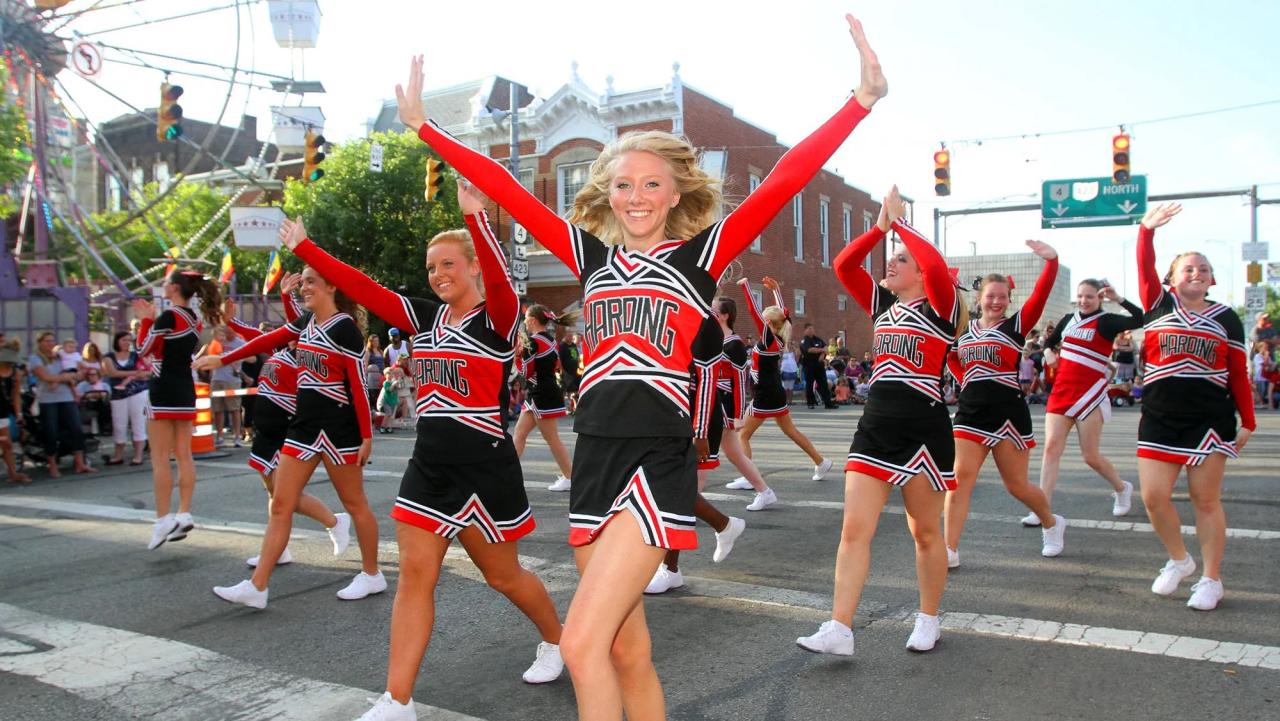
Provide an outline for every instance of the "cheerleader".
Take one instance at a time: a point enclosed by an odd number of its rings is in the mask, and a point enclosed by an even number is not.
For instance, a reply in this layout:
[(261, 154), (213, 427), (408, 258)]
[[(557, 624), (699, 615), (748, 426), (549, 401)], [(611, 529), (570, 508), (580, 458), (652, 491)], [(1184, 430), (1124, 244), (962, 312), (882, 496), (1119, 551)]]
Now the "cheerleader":
[(502, 251), (483, 211), (485, 200), (467, 184), (459, 183), (458, 198), (470, 232), (459, 230), (440, 233), (427, 244), (426, 269), (429, 284), (441, 301), (403, 296), (385, 288), (355, 269), (331, 257), (308, 239), (300, 221), (282, 227), (282, 242), (386, 322), (410, 333), (410, 363), (416, 386), (417, 438), (390, 517), (396, 520), (401, 573), (392, 614), (386, 691), (360, 720), (416, 719), (411, 694), (430, 639), (434, 618), (434, 595), (445, 554), (455, 537), (493, 588), (508, 597), (536, 626), (542, 639), (533, 664), (522, 677), (529, 684), (556, 680), (564, 669), (559, 650), (561, 625), (554, 605), (538, 577), (520, 566), (517, 540), (531, 532), (536, 525), (524, 490), (520, 461), (506, 429), (509, 403), (506, 379), (511, 375), (520, 304), (508, 277)]
[[(192, 360), (203, 325), (191, 305), (191, 298), (198, 297), (203, 318), (215, 327), (220, 323), (222, 302), (218, 284), (198, 272), (175, 270), (167, 277), (163, 286), (163, 298), (171, 305), (157, 316), (152, 302), (136, 298), (132, 305), (134, 314), (140, 321), (138, 336), (141, 340), (138, 350), (139, 357), (151, 358), (152, 378), (149, 387), (148, 437), (152, 466), (157, 514), (148, 548), (154, 551), (166, 542), (183, 540), (195, 526), (190, 511), (196, 478), (191, 448), (192, 423), (196, 415)], [(176, 461), (178, 472), (179, 507), (176, 515), (171, 512), (172, 478), (169, 462), (171, 455)]]
[(1215, 276), (1207, 257), (1196, 251), (1176, 255), (1162, 281), (1155, 266), (1154, 232), (1182, 210), (1180, 205), (1168, 204), (1149, 209), (1141, 222), (1137, 251), (1141, 301), (1146, 311), (1142, 354), (1145, 361), (1144, 390), (1137, 449), (1141, 495), (1151, 523), (1170, 557), (1150, 588), (1155, 594), (1169, 596), (1198, 567), (1184, 545), (1179, 515), (1171, 499), (1172, 489), (1185, 466), (1204, 566), (1202, 577), (1192, 587), (1187, 606), (1204, 612), (1216, 608), (1224, 596), (1221, 571), (1226, 535), (1226, 518), (1220, 499), (1226, 462), (1244, 448), (1256, 426), (1248, 377), (1243, 324), (1231, 307), (1206, 298)]
[(585, 338), (589, 363), (582, 381), (575, 417), (576, 440), (570, 508), (570, 538), (582, 578), (566, 618), (563, 651), (573, 677), (580, 718), (604, 721), (622, 718), (624, 705), (631, 719), (663, 718), (665, 710), (640, 598), (666, 550), (695, 548), (693, 506), (696, 495), (696, 460), (690, 437), (709, 405), (689, 406), (691, 346), (723, 272), (819, 170), (887, 88), (876, 57), (866, 43), (859, 24), (850, 15), (849, 26), (863, 62), (862, 86), (826, 124), (785, 154), (768, 178), (733, 211), (717, 222), (722, 200), (715, 180), (699, 167), (696, 151), (686, 140), (658, 131), (628, 133), (608, 145), (594, 163), (568, 222), (556, 215), (492, 159), (451, 138), (427, 120), (421, 102), (421, 58), (414, 58), (408, 88), (397, 88), (400, 118), (461, 174), (494, 199), (582, 281), (584, 293)]
[[(753, 398), (742, 422), (740, 437), (745, 455), (749, 460), (752, 456), (750, 439), (766, 420), (773, 420), (788, 438), (807, 454), (814, 463), (813, 481), (822, 481), (832, 466), (832, 461), (823, 458), (809, 438), (798, 429), (790, 417), (788, 396), (780, 369), (782, 355), (786, 350), (792, 328), (789, 312), (786, 308), (778, 283), (769, 276), (762, 278), (762, 285), (772, 292), (776, 304), (759, 311), (750, 290), (749, 283), (745, 278), (739, 280), (749, 312), (760, 336), (753, 348), (752, 377), (755, 383)], [(744, 489), (753, 485), (744, 477), (725, 485), (733, 489)]]
[(297, 376), (296, 412), (288, 426), (275, 470), (269, 520), (253, 577), (232, 586), (215, 586), (212, 591), (223, 600), (261, 609), (267, 605), (269, 578), (287, 547), (294, 513), (298, 510), (303, 491), (321, 461), (354, 527), (361, 552), (362, 570), (336, 595), (343, 600), (356, 600), (385, 591), (388, 585), (377, 564), (378, 527), (363, 490), (363, 468), (371, 451), (372, 426), (361, 361), (364, 343), (359, 310), (355, 303), (313, 267), (303, 269), (301, 291), (305, 313), (280, 328), (256, 338), (228, 354), (206, 356), (195, 362), (198, 370), (207, 370), (285, 347), (296, 340)]
[[(1127, 515), (1131, 509), (1132, 484), (1121, 479), (1111, 463), (1100, 451), (1102, 427), (1112, 412), (1108, 396), (1108, 379), (1114, 339), (1122, 332), (1140, 327), (1142, 312), (1137, 306), (1120, 297), (1110, 285), (1096, 279), (1085, 279), (1077, 287), (1077, 311), (1059, 320), (1045, 343), (1045, 364), (1054, 367), (1053, 382), (1047, 401), (1045, 420), (1045, 445), (1040, 473), (1040, 487), (1050, 504), (1057, 483), (1062, 456), (1070, 429), (1075, 426), (1082, 455), (1086, 463), (1112, 486), (1114, 500), (1112, 514), (1117, 517)], [(1119, 303), (1128, 315), (1105, 313), (1100, 305), (1103, 299)], [(1025, 526), (1039, 526), (1043, 522), (1034, 511), (1021, 520)]]
[[(274, 476), (289, 427), (297, 408), (297, 378), (299, 369), (296, 352), (298, 342), (290, 341), (285, 347), (277, 350), (264, 362), (256, 384), (257, 397), (262, 400), (255, 407), (255, 430), (248, 460), (248, 466), (258, 473), (270, 499), (274, 497)], [(296, 511), (321, 523), (327, 529), (335, 556), (342, 556), (349, 545), (351, 518), (347, 513), (333, 513), (319, 498), (303, 492), (299, 498)], [(281, 280), (281, 293), (286, 322), (294, 322), (304, 312), (298, 305), (292, 291), (301, 284), (302, 276), (288, 272)], [(246, 342), (253, 341), (264, 333), (238, 320), (236, 301), (228, 298), (224, 303), (223, 317), (230, 328)], [(285, 565), (292, 562), (287, 545), (275, 565)], [(254, 556), (246, 560), (247, 565), (256, 568), (260, 557)]]
[[(953, 466), (955, 449), (949, 415), (942, 396), (941, 379), (949, 348), (967, 321), (967, 311), (943, 257), (929, 241), (904, 222), (905, 206), (895, 185), (882, 205), (876, 226), (843, 249), (834, 262), (836, 275), (860, 305), (874, 318), (873, 352), (875, 357), (869, 397), (853, 440), (846, 465), (845, 504), (841, 538), (837, 552), (832, 620), (823, 623), (815, 634), (797, 639), (798, 645), (813, 652), (853, 655), (852, 621), (869, 570), (871, 543), (883, 508), (894, 486), (900, 487), (915, 550), (920, 606), (906, 649), (919, 652), (932, 650), (939, 636), (939, 606), (946, 582), (947, 562), (940, 520), (946, 491), (955, 489)], [(903, 241), (887, 262), (885, 279), (878, 286), (863, 266), (863, 260), (893, 227)]]
[(549, 491), (566, 492), (571, 488), (569, 455), (559, 435), (556, 419), (567, 415), (564, 393), (556, 377), (559, 358), (552, 325), (567, 327), (576, 322), (578, 317), (576, 313), (557, 315), (544, 305), (532, 304), (525, 312), (524, 323), (529, 336), (517, 358), (518, 370), (525, 377), (529, 387), (526, 399), (512, 435), (517, 455), (522, 457), (528, 436), (536, 425), (550, 449), (559, 469), (557, 480), (548, 486)]
[(1006, 318), (1014, 278), (992, 273), (983, 278), (977, 294), (981, 318), (970, 323), (947, 360), (952, 374), (961, 385), (954, 425), (956, 490), (947, 491), (944, 524), (949, 569), (960, 566), (958, 547), (978, 474), (989, 453), (993, 456), (1007, 491), (1032, 511), (1042, 523), (1042, 556), (1053, 557), (1062, 553), (1066, 519), (1052, 513), (1049, 502), (1040, 489), (1028, 483), (1029, 454), (1035, 444), (1032, 421), (1018, 371), (1027, 332), (1036, 325), (1054, 285), (1058, 268), (1057, 252), (1046, 243), (1028, 239), (1027, 246), (1046, 263), (1030, 296), (1014, 316)]

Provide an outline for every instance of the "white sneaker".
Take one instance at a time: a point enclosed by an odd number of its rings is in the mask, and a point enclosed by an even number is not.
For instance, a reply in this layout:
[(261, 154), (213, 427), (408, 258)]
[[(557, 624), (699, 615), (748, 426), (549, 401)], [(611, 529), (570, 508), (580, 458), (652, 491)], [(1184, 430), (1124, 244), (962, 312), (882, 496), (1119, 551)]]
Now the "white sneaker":
[(940, 624), (939, 617), (918, 612), (916, 616), (913, 630), (906, 644), (906, 649), (915, 652), (926, 652), (933, 649), (940, 636)]
[(684, 585), (683, 577), (680, 571), (669, 571), (665, 563), (662, 563), (659, 567), (654, 576), (644, 590), (645, 594), (653, 595), (660, 594)]
[(1042, 525), (1038, 515), (1033, 512), (1028, 514), (1021, 519), (1021, 524), (1026, 527), (1037, 527)]
[(343, 600), (357, 600), (362, 599), (370, 595), (384, 592), (388, 587), (384, 576), (380, 571), (374, 575), (371, 575), (361, 572), (356, 575), (351, 583), (336, 593), (337, 597)]
[(260, 591), (253, 585), (251, 580), (246, 579), (233, 586), (216, 586), (212, 589), (214, 594), (226, 601), (241, 604), (252, 608), (261, 609), (266, 608), (268, 597), (268, 588)]
[(730, 517), (728, 525), (723, 531), (715, 533), (716, 547), (713, 556), (713, 562), (718, 563), (724, 560), (730, 554), (737, 538), (745, 531), (746, 525), (745, 520), (735, 517)]
[(855, 649), (855, 642), (851, 629), (840, 622), (833, 619), (822, 623), (816, 633), (809, 636), (796, 638), (796, 643), (801, 647), (812, 652), (848, 656), (854, 655)]
[(376, 700), (372, 708), (359, 717), (356, 721), (417, 721), (417, 715), (411, 698), (407, 704), (402, 704), (394, 700), (389, 692), (386, 692)]
[(947, 563), (947, 568), (950, 569), (958, 568), (960, 565), (960, 558), (957, 549), (953, 549), (949, 547), (946, 547)]
[(154, 550), (165, 543), (168, 539), (170, 534), (178, 528), (178, 524), (174, 516), (171, 515), (156, 519), (153, 527), (153, 531), (148, 546), (148, 550)]
[(830, 459), (825, 459), (819, 464), (814, 466), (814, 472), (812, 478), (815, 481), (822, 481), (832, 467), (833, 463)]
[(1171, 559), (1167, 562), (1151, 586), (1152, 592), (1159, 595), (1171, 595), (1182, 581), (1196, 571), (1196, 564), (1193, 558), (1188, 554), (1184, 559), (1178, 561)]
[(726, 484), (725, 483), (725, 488), (733, 490), (751, 490), (753, 487), (745, 477), (741, 476)]
[[(276, 562), (276, 566), (286, 565), (292, 563), (291, 555), (287, 547), (286, 548)], [(260, 556), (254, 556), (246, 559), (246, 563), (249, 567), (254, 568), (258, 566)]]
[(1042, 528), (1042, 557), (1057, 557), (1062, 553), (1064, 546), (1064, 536), (1067, 523), (1066, 519), (1060, 515), (1054, 514), (1055, 525), (1051, 528)]
[(557, 492), (566, 492), (571, 490), (571, 479), (566, 477), (561, 474), (558, 474), (556, 481), (548, 485), (547, 490)]
[(1218, 580), (1203, 576), (1191, 588), (1192, 594), (1187, 603), (1188, 607), (1198, 610), (1205, 611), (1215, 610), (1224, 595), (1224, 589), (1222, 583)]
[(178, 513), (174, 518), (176, 526), (168, 535), (167, 540), (171, 542), (175, 542), (185, 539), (189, 533), (194, 527), (194, 522), (190, 513)]
[(346, 551), (350, 542), (351, 516), (347, 513), (335, 513), (336, 523), (332, 528), (328, 528), (327, 532), (333, 544), (333, 556), (342, 556)]
[(540, 642), (537, 648), (536, 658), (532, 665), (522, 674), (522, 679), (525, 683), (534, 684), (548, 683), (559, 678), (563, 671), (564, 665), (558, 645), (545, 642)]
[(1130, 511), (1133, 491), (1133, 485), (1126, 481), (1123, 484), (1123, 490), (1118, 492), (1113, 492), (1114, 502), (1112, 512), (1113, 516), (1119, 517), (1127, 515)]
[(745, 509), (749, 511), (760, 511), (768, 507), (777, 503), (777, 498), (775, 492), (769, 487), (765, 491), (756, 493), (752, 502)]

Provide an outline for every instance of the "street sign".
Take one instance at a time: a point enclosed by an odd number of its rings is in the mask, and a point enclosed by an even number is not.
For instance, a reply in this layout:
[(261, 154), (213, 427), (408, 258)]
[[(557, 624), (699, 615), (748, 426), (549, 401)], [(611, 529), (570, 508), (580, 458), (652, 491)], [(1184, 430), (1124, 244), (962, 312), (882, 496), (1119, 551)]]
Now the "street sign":
[(1245, 302), (1244, 306), (1247, 313), (1261, 313), (1265, 312), (1267, 295), (1265, 286), (1247, 286), (1245, 289)]
[(1273, 262), (1268, 264), (1267, 269), (1267, 280), (1270, 282), (1280, 282), (1280, 263)]
[(1147, 210), (1147, 180), (1145, 175), (1135, 175), (1126, 183), (1117, 183), (1109, 177), (1049, 180), (1042, 183), (1042, 229), (1126, 225), (1138, 223)]
[(515, 281), (514, 285), (517, 296), (523, 296), (527, 295), (527, 281)]
[(102, 72), (102, 52), (99, 46), (91, 42), (80, 40), (74, 44), (71, 55), (73, 69), (84, 78), (95, 79)]
[(382, 172), (383, 168), (383, 146), (377, 143), (373, 143), (370, 147), (370, 170), (373, 172)]
[(1250, 262), (1246, 268), (1246, 282), (1253, 284), (1262, 283), (1263, 269), (1261, 264), (1256, 262)]
[(523, 226), (517, 223), (513, 223), (513, 230), (512, 237), (515, 244), (526, 244), (528, 241), (528, 236), (527, 232), (523, 227)]
[(1248, 242), (1242, 244), (1242, 260), (1246, 262), (1262, 262), (1268, 260), (1268, 242)]
[(513, 259), (511, 266), (511, 272), (513, 280), (521, 281), (528, 279), (529, 268), (529, 264), (527, 260)]

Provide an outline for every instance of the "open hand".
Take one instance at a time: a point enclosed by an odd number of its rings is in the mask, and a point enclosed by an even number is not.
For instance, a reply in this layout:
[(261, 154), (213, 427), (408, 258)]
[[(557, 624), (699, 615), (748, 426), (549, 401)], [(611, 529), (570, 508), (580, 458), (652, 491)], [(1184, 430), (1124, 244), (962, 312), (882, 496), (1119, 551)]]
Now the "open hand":
[(280, 286), (282, 295), (291, 295), (301, 286), (302, 280), (302, 274), (287, 272), (282, 277)]
[(762, 279), (762, 285), (766, 288), (770, 290), (774, 291), (778, 290), (780, 286), (776, 280), (769, 276), (764, 276)]
[(483, 211), (489, 203), (489, 199), (464, 178), (457, 178), (457, 194), (460, 210), (465, 215), (469, 215)]
[(704, 438), (694, 438), (693, 441), (697, 459), (699, 463), (706, 462), (709, 458), (710, 454), (709, 443), (708, 439)]
[(399, 118), (404, 125), (415, 132), (426, 122), (426, 115), (422, 99), (422, 91), (424, 82), (423, 65), (423, 55), (416, 55), (411, 60), (407, 85), (403, 86), (397, 84), (395, 89)]
[(859, 55), (860, 63), (860, 80), (855, 96), (860, 104), (868, 110), (880, 99), (888, 94), (888, 85), (877, 56), (868, 43), (861, 22), (850, 14), (846, 14), (849, 31)]
[(884, 198), (877, 224), (883, 232), (888, 232), (893, 223), (905, 217), (906, 213), (906, 205), (896, 184), (891, 187), (889, 194)]
[(1106, 300), (1117, 304), (1121, 298), (1113, 286), (1108, 285), (1101, 289), (1099, 295)]
[(133, 299), (131, 306), (134, 316), (140, 320), (154, 317), (155, 311), (154, 304), (150, 301), (141, 298)]
[(1237, 433), (1234, 445), (1237, 452), (1242, 451), (1250, 438), (1252, 434), (1252, 431), (1246, 428), (1240, 428)]
[(196, 359), (192, 363), (192, 368), (197, 371), (212, 371), (222, 366), (222, 361), (220, 356), (216, 355), (206, 355)]
[(1173, 217), (1181, 212), (1182, 206), (1177, 203), (1166, 203), (1148, 209), (1141, 222), (1143, 226), (1150, 230), (1160, 227), (1167, 223)]
[(223, 303), (223, 318), (228, 321), (233, 318), (237, 318), (237, 305), (236, 301), (230, 298), (226, 298)]
[(278, 237), (282, 244), (291, 251), (295, 249), (301, 242), (307, 238), (307, 232), (300, 217), (294, 220), (285, 219), (282, 223), (278, 233)]
[(357, 455), (357, 466), (365, 466), (369, 461), (372, 449), (371, 440), (366, 438), (362, 442)]
[(1045, 260), (1051, 260), (1058, 257), (1056, 250), (1052, 246), (1042, 241), (1029, 239), (1024, 242), (1031, 251), (1039, 257)]

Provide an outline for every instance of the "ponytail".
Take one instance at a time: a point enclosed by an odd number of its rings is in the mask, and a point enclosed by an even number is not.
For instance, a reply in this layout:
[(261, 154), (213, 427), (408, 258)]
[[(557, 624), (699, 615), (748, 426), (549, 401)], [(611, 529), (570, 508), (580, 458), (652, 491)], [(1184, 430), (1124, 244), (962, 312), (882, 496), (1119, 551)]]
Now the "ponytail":
[(572, 311), (557, 315), (546, 306), (538, 303), (533, 303), (526, 310), (526, 316), (530, 316), (536, 319), (544, 325), (558, 325), (562, 327), (570, 327), (577, 323), (582, 315), (580, 311)]
[(222, 325), (223, 319), (222, 311), (223, 301), (219, 286), (214, 280), (197, 271), (185, 270), (175, 270), (166, 278), (167, 282), (178, 286), (180, 293), (184, 300), (189, 300), (193, 297), (199, 298), (201, 315), (205, 322), (212, 326)]

